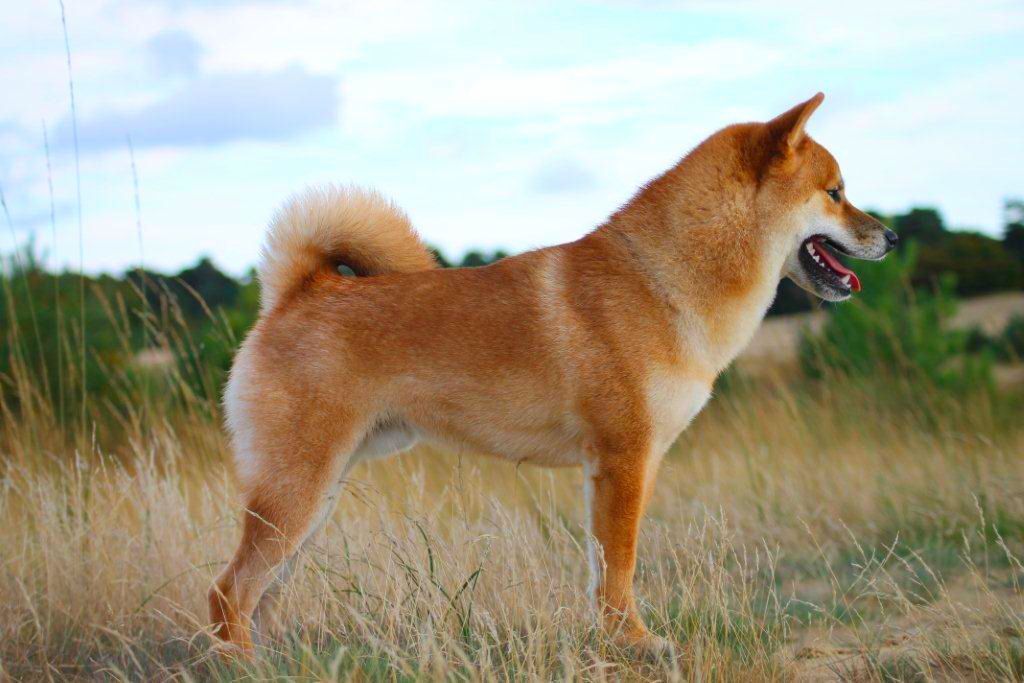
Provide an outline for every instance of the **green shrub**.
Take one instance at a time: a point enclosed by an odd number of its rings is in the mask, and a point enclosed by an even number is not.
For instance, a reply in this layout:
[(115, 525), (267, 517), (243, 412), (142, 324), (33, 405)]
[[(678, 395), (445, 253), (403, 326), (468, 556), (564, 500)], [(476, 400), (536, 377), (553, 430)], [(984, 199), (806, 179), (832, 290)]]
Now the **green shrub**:
[(979, 329), (973, 330), (971, 341), (973, 346), (978, 349), (985, 349), (992, 353), (996, 359), (1002, 362), (1019, 362), (1024, 361), (1024, 316), (1016, 315), (1011, 318), (1002, 332), (993, 336), (987, 335)]
[(956, 310), (955, 283), (952, 277), (941, 278), (931, 292), (916, 290), (910, 284), (918, 253), (915, 245), (911, 245), (881, 262), (857, 264), (865, 284), (864, 289), (849, 302), (834, 307), (823, 329), (816, 335), (806, 334), (801, 342), (800, 359), (805, 373), (814, 378), (837, 374), (854, 377), (902, 380), (893, 384), (919, 389), (932, 387), (958, 393), (990, 388), (992, 384), (991, 361), (986, 353), (973, 354), (969, 352), (969, 332), (946, 329), (945, 323)]
[(1024, 359), (1024, 316), (1017, 315), (1012, 318), (1007, 325), (1001, 337), (1000, 352), (1000, 356), (1007, 360), (1019, 361)]

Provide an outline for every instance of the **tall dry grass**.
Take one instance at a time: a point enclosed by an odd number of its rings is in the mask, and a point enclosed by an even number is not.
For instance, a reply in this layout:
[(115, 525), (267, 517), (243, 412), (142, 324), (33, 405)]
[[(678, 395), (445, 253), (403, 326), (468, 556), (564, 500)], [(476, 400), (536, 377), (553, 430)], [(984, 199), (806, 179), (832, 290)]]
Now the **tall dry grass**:
[[(125, 391), (94, 415), (123, 417), (105, 440), (69, 425), (59, 434), (46, 410), (4, 410), (0, 496), (0, 656), (3, 674), (16, 679), (108, 678), (123, 679), (462, 679), (909, 680), (950, 679), (1006, 680), (1024, 675), (1021, 548), (1024, 525), (1024, 431), (991, 395), (980, 396), (950, 412), (946, 401), (926, 394), (902, 407), (878, 394), (882, 384), (829, 381), (803, 386), (784, 379), (731, 382), (677, 444), (665, 462), (641, 543), (638, 589), (649, 625), (678, 644), (674, 656), (642, 663), (615, 649), (597, 629), (585, 596), (586, 571), (579, 472), (543, 470), (421, 448), (397, 459), (358, 467), (332, 519), (281, 596), (284, 618), (251, 663), (230, 663), (211, 652), (206, 622), (206, 589), (238, 539), (238, 511), (216, 412), (170, 369), (158, 394)], [(164, 345), (186, 344), (184, 336), (165, 335)], [(937, 428), (934, 411), (947, 411)]]

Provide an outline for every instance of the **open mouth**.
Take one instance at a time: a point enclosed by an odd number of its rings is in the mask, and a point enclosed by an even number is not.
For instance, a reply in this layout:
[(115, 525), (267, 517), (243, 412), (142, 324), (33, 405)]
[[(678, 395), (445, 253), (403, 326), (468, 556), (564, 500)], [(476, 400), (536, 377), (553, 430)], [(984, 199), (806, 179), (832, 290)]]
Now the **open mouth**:
[(815, 235), (801, 243), (799, 258), (808, 276), (817, 284), (824, 285), (844, 294), (861, 291), (861, 284), (856, 274), (841, 263), (834, 252), (845, 253), (841, 246), (821, 235)]

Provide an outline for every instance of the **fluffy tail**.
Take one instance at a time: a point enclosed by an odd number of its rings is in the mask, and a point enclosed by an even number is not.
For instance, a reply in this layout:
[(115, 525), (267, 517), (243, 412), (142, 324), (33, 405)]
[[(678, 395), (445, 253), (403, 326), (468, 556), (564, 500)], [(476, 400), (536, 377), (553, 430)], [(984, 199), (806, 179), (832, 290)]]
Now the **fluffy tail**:
[(406, 215), (390, 201), (374, 191), (333, 186), (309, 189), (289, 199), (273, 218), (262, 254), (258, 272), (261, 285), (261, 310), (267, 312), (320, 271), (336, 269), (340, 264), (348, 265), (357, 275), (375, 275), (392, 272), (412, 272), (438, 267), (435, 258), (418, 237)]

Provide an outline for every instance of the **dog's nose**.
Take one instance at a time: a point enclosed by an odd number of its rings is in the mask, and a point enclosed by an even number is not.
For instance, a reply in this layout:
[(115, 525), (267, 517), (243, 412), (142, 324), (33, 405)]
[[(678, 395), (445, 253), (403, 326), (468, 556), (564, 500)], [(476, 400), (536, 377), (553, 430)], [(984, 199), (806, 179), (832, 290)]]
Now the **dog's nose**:
[(884, 230), (884, 236), (886, 240), (888, 250), (894, 249), (897, 245), (899, 241), (898, 235), (893, 231), (889, 229)]

